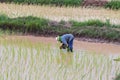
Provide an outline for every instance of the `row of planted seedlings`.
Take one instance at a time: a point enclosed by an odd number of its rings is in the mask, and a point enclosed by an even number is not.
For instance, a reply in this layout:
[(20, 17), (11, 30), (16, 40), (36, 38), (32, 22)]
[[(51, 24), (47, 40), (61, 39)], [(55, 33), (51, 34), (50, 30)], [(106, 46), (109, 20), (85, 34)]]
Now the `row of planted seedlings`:
[(120, 67), (120, 63), (116, 61), (112, 60), (117, 56), (110, 55), (112, 56), (107, 56), (100, 54), (99, 55), (95, 53), (90, 53), (83, 50), (76, 50), (72, 53), (68, 53), (61, 50), (62, 51), (59, 50), (58, 45), (52, 46), (51, 44), (37, 43), (33, 43), (26, 39), (26, 40), (17, 39), (15, 38), (11, 39), (5, 38), (0, 38), (0, 79), (2, 80), (6, 79), (7, 80), (14, 80), (18, 79), (27, 80), (46, 80), (50, 79), (55, 80), (68, 80), (72, 79), (77, 80), (81, 79), (84, 80), (91, 80), (96, 79), (104, 80), (102, 79), (108, 80), (112, 80), (115, 76), (119, 74), (120, 70), (119, 65)]

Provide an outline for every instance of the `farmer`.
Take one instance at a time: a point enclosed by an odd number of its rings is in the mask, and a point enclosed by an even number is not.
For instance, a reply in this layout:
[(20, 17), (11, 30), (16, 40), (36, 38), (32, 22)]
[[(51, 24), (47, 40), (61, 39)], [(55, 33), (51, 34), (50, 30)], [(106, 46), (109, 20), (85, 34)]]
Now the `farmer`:
[(66, 47), (68, 52), (73, 52), (73, 44), (74, 36), (71, 34), (65, 34), (61, 36), (57, 36), (56, 39), (58, 41), (62, 43), (62, 46), (61, 44), (60, 49), (66, 49)]

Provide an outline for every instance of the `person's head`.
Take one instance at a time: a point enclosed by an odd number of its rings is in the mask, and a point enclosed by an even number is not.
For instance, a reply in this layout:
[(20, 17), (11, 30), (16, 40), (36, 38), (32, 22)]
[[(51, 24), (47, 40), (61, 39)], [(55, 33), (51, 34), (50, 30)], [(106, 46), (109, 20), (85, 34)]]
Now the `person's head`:
[(59, 36), (57, 36), (56, 39), (57, 41), (61, 41), (61, 37)]

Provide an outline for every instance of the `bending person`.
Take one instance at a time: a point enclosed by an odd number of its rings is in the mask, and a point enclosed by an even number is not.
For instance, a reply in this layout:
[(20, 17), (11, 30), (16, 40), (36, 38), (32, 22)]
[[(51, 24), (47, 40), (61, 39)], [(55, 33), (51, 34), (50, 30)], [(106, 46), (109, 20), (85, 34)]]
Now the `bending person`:
[(62, 43), (62, 46), (61, 44), (60, 49), (66, 49), (66, 47), (68, 52), (70, 52), (68, 51), (73, 52), (73, 44), (74, 36), (71, 34), (65, 34), (61, 36), (57, 36), (56, 39), (58, 41)]

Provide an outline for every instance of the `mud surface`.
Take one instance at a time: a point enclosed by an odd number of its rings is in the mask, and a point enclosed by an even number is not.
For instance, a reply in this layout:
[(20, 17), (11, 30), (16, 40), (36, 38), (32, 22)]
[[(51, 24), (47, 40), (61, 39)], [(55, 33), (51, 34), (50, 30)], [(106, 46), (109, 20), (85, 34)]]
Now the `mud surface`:
[[(101, 54), (101, 53), (106, 54), (120, 54), (120, 45), (118, 45), (110, 43), (98, 43), (94, 42), (80, 41), (79, 39), (79, 41), (75, 39), (74, 42), (74, 50), (77, 50), (75, 49), (79, 50), (83, 50), (91, 52), (93, 52)], [(46, 44), (52, 44), (54, 47), (57, 43), (57, 40), (56, 42), (55, 37), (39, 37), (28, 35), (30, 36), (7, 36), (8, 38), (12, 38), (16, 39), (16, 38), (20, 39), (24, 39), (29, 40), (34, 43), (41, 42), (42, 42)]]

